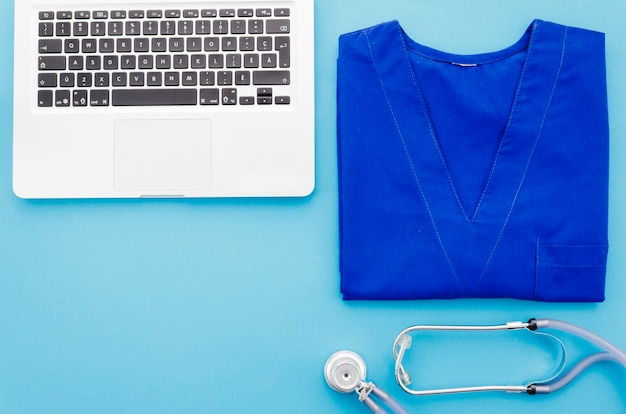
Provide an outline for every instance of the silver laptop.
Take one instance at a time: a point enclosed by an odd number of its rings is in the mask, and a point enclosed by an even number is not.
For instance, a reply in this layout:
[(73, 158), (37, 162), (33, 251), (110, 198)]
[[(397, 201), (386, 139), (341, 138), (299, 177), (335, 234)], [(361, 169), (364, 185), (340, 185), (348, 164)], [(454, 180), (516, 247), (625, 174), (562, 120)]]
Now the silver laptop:
[(13, 185), (15, 194), (23, 198), (234, 197), (307, 196), (314, 189), (314, 107), (313, 0), (224, 0), (214, 1), (76, 0), (72, 3), (49, 0), (15, 0), (15, 41)]

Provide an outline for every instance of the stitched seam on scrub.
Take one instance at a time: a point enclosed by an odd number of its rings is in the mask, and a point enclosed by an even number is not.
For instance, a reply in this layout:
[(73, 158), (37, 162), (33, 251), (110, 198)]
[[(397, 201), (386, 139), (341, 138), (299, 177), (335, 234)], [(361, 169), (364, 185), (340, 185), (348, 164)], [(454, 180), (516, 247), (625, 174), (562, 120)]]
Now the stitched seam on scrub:
[(415, 76), (414, 70), (413, 70), (410, 58), (407, 53), (408, 47), (403, 36), (400, 36), (403, 43), (403, 50), (409, 67), (409, 71), (420, 101), (428, 127), (432, 141), (444, 170), (445, 170), (447, 179), (460, 210), (466, 221), (470, 222), (474, 219), (470, 219), (459, 195), (455, 184), (436, 135), (430, 114), (427, 109), (426, 101), (421, 88)]
[[(389, 98), (373, 53), (369, 36), (367, 31), (364, 32), (373, 66), (380, 83), (388, 107), (391, 113), (397, 132), (402, 144), (403, 148), (411, 169), (413, 176), (418, 188), (418, 190), (427, 210), (431, 223), (435, 231), (440, 247), (444, 254), (446, 260), (453, 275), (459, 289), (462, 292), (461, 284), (450, 259), (442, 239), (430, 207), (424, 193), (409, 152), (395, 113)], [(406, 47), (404, 47), (405, 56), (409, 65), (408, 57), (406, 54)], [(400, 38), (404, 44), (404, 40), (401, 35)], [(413, 81), (415, 84), (415, 80), (413, 77)]]
[[(568, 29), (566, 26), (565, 28), (563, 36), (561, 56), (559, 66), (552, 89), (550, 93), (546, 107), (529, 157), (521, 180), (517, 189), (511, 205), (501, 229), (495, 244), (492, 249), (481, 275), (474, 288), (476, 290), (480, 284), (488, 268), (497, 247), (498, 246), (511, 215), (522, 187), (524, 183), (540, 137), (542, 133), (546, 118), (549, 111), (554, 94), (560, 75), (564, 59), (565, 49)], [(533, 41), (533, 37), (530, 38), (531, 45)]]
[(527, 55), (520, 76), (510, 112), (506, 126), (502, 135), (485, 185), (478, 202), (473, 216), (471, 219), (472, 223), (476, 218), (480, 210), (488, 189), (490, 185), (497, 166), (503, 145), (507, 137), (514, 118), (515, 116), (519, 99), (519, 95), (523, 85), (526, 72), (533, 45), (537, 27), (536, 21), (533, 28), (527, 49)]

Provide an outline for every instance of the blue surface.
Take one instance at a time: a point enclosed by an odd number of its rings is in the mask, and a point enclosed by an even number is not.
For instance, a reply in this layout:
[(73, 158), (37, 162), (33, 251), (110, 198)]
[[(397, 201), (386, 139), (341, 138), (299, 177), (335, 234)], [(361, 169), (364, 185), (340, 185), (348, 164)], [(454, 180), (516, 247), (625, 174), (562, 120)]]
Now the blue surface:
[[(393, 381), (391, 349), (393, 338), (403, 328), (414, 323), (494, 323), (538, 317), (552, 317), (578, 322), (626, 349), (626, 281), (624, 277), (626, 238), (626, 82), (623, 73), (626, 62), (626, 3), (620, 0), (571, 0), (508, 2), (493, 0), (462, 1), (320, 0), (316, 1), (317, 186), (313, 196), (303, 199), (228, 200), (26, 201), (16, 198), (11, 191), (12, 107), (12, 0), (0, 1), (0, 297), (0, 413), (149, 413), (368, 412), (352, 395), (340, 395), (326, 387), (322, 372), (327, 357), (337, 350), (347, 348), (360, 352), (368, 364), (369, 376), (414, 412), (427, 413), (520, 413), (589, 412), (626, 413), (626, 370), (610, 364), (597, 365), (563, 391), (547, 396), (510, 395), (497, 393), (418, 398), (404, 395)], [(339, 294), (335, 120), (335, 65), (338, 35), (397, 17), (409, 35), (422, 44), (455, 53), (474, 53), (500, 49), (516, 42), (533, 17), (606, 32), (611, 141), (609, 236), (610, 242), (606, 302), (599, 304), (552, 304), (510, 300), (465, 300), (397, 302), (342, 302)], [(470, 338), (447, 348), (456, 358), (434, 360), (438, 341), (413, 375), (417, 386), (445, 385), (468, 378), (456, 369), (475, 367), (488, 377), (518, 380), (520, 371), (532, 378), (553, 367), (552, 359), (534, 339)], [(567, 338), (566, 342), (584, 351), (589, 348)]]

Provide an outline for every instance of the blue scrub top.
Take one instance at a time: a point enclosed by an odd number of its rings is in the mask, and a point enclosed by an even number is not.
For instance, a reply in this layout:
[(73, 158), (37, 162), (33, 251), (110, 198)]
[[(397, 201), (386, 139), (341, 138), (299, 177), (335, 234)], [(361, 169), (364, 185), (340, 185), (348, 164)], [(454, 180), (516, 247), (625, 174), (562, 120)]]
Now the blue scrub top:
[(341, 288), (344, 299), (419, 299), (475, 297), (504, 297), (548, 301), (603, 301), (607, 252), (608, 170), (608, 128), (604, 37), (602, 33), (535, 20), (517, 43), (501, 51), (476, 55), (453, 55), (423, 46), (410, 39), (396, 20), (339, 37), (338, 80), (338, 141), (340, 194)]

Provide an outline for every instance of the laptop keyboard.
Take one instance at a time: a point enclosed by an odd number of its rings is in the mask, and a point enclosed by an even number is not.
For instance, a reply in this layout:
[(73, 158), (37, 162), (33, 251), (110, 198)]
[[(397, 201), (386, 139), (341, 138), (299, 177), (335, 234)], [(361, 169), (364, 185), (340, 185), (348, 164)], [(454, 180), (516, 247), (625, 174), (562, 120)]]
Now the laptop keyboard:
[(198, 105), (220, 106), (249, 105), (281, 106), (291, 104), (291, 44), (290, 35), (293, 31), (290, 8), (249, 8), (164, 9), (66, 10), (39, 11), (37, 100), (39, 108), (80, 107)]

